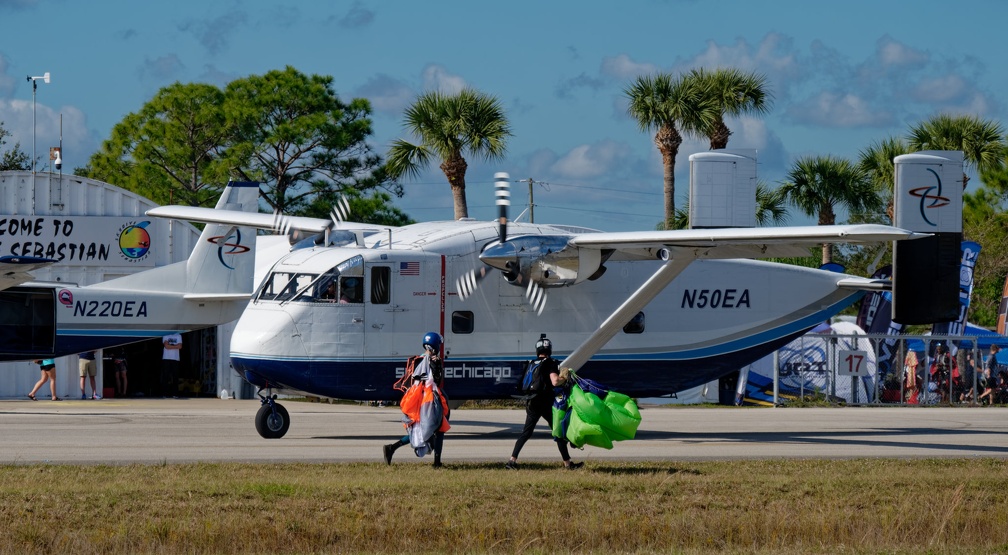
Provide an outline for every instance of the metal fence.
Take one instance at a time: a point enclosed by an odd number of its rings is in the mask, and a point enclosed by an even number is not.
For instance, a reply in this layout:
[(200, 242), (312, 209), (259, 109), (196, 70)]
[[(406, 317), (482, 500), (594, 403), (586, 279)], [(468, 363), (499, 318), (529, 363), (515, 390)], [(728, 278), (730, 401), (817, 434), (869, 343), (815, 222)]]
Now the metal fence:
[[(981, 350), (976, 336), (926, 336), (874, 334), (860, 335), (810, 334), (775, 352), (769, 370), (773, 380), (773, 404), (784, 404), (795, 399), (806, 401), (811, 399), (837, 404), (862, 405), (942, 405), (1002, 404), (1008, 402), (1008, 372), (1003, 366), (995, 366), (994, 376), (984, 376), (984, 366), (990, 354), (987, 349)], [(942, 356), (942, 346), (949, 354)]]

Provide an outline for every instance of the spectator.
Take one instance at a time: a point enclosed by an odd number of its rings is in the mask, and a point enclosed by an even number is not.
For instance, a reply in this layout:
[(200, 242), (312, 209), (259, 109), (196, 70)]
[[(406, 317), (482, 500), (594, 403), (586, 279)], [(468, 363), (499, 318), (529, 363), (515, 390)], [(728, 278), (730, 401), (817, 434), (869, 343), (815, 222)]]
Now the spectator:
[(40, 367), (41, 375), (40, 379), (35, 385), (31, 392), (27, 395), (31, 400), (36, 401), (35, 393), (48, 381), (50, 385), (51, 397), (53, 401), (63, 400), (57, 396), (55, 381), (56, 377), (55, 370), (55, 363), (54, 359), (40, 359), (35, 361)]
[(161, 379), (162, 397), (166, 397), (170, 396), (174, 398), (178, 397), (177, 379), (180, 362), (180, 351), (182, 347), (182, 336), (178, 332), (163, 336), (163, 351)]
[(90, 382), (92, 393), (91, 398), (97, 400), (101, 399), (101, 395), (97, 393), (96, 382), (97, 368), (95, 358), (95, 351), (88, 351), (78, 354), (78, 361), (80, 381), (81, 400), (85, 400), (88, 398), (86, 394), (86, 379), (90, 377)]

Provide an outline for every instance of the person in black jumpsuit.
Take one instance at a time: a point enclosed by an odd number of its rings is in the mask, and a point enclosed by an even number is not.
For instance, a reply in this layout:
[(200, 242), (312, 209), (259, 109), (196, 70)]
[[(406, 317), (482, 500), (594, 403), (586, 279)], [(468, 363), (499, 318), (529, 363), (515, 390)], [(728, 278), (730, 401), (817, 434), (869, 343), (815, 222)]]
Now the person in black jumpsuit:
[[(549, 428), (552, 429), (552, 408), (554, 397), (554, 387), (561, 385), (559, 378), (560, 372), (558, 362), (551, 357), (552, 351), (552, 342), (548, 339), (542, 336), (536, 344), (536, 355), (541, 361), (540, 372), (548, 376), (549, 384), (541, 389), (533, 396), (526, 401), (526, 420), (521, 434), (515, 444), (510, 459), (505, 465), (506, 469), (517, 470), (518, 466), (517, 460), (520, 452), (524, 445), (532, 435), (536, 425), (540, 418), (544, 420)], [(571, 461), (566, 441), (556, 441), (565, 468), (573, 470), (581, 467), (584, 463)]]

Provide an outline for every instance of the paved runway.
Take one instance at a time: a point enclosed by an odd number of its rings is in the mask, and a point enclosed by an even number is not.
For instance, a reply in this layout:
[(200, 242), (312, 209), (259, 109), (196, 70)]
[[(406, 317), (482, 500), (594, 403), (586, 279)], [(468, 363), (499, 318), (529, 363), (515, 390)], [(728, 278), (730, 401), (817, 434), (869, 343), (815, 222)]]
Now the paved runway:
[[(293, 422), (286, 437), (276, 440), (261, 439), (253, 427), (259, 400), (181, 399), (111, 399), (98, 401), (0, 400), (1, 464), (65, 463), (104, 464), (240, 461), (271, 462), (381, 462), (381, 446), (402, 434), (399, 409), (342, 404), (284, 402)], [(589, 447), (573, 453), (575, 460), (717, 460), (764, 458), (947, 457), (1008, 457), (1008, 409), (983, 407), (965, 408), (727, 408), (642, 407), (643, 419), (636, 440), (617, 443), (612, 451)], [(452, 412), (452, 429), (446, 438), (444, 461), (502, 461), (507, 458), (524, 420), (524, 410), (458, 410)], [(559, 456), (542, 423), (524, 448), (521, 460), (556, 461)], [(406, 448), (397, 453), (396, 461), (430, 463), (430, 458), (418, 459)]]

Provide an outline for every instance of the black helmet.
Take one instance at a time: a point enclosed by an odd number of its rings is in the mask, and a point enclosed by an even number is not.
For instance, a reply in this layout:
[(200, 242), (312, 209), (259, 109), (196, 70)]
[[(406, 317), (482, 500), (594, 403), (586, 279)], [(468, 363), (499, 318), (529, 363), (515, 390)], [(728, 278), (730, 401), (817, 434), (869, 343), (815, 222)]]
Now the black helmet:
[(547, 356), (551, 356), (552, 352), (552, 343), (549, 339), (545, 337), (545, 334), (541, 334), (540, 339), (536, 343), (535, 347), (537, 356), (544, 354)]

